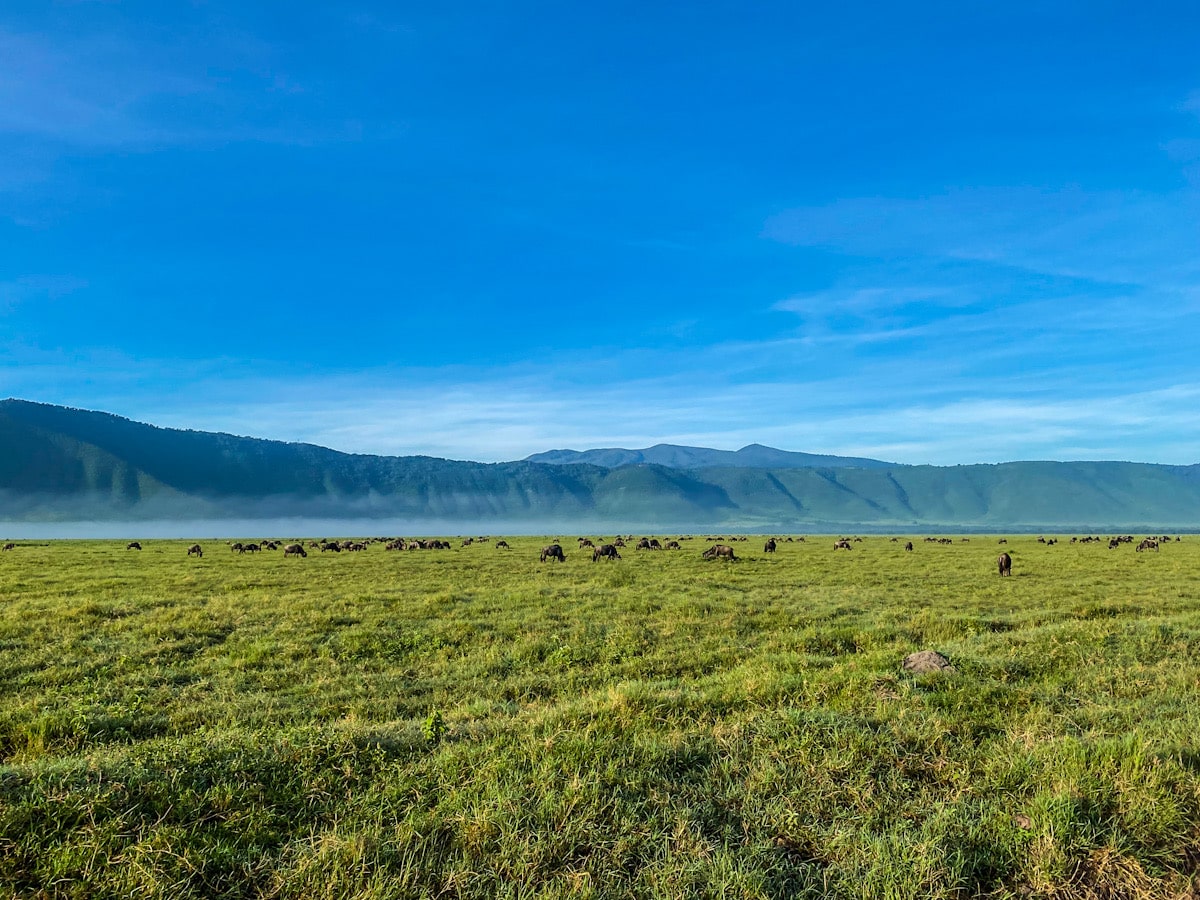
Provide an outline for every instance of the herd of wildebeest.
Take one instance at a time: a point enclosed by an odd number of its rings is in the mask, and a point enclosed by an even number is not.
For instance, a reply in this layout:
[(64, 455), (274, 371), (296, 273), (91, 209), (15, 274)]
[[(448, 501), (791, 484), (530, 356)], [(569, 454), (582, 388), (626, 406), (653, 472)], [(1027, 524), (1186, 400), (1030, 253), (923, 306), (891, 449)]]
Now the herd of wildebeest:
[[(285, 557), (308, 557), (308, 550), (337, 553), (366, 551), (371, 544), (382, 543), (387, 551), (450, 550), (454, 545), (447, 539), (393, 538), (376, 538), (309, 541), (306, 549), (304, 540), (289, 541), (266, 539), (256, 542), (226, 542), (232, 553), (243, 554), (282, 550)], [(583, 537), (577, 538), (578, 550), (591, 552), (593, 562), (621, 560), (620, 550), (633, 545), (634, 551), (680, 551), (682, 542), (696, 540), (691, 534), (663, 541), (657, 538), (618, 535), (609, 542)], [(748, 535), (734, 536), (711, 536), (704, 539), (711, 545), (701, 553), (703, 559), (740, 560), (731, 544), (750, 541)], [(1091, 535), (1070, 538), (1070, 544), (1106, 543), (1110, 550), (1135, 542), (1133, 535), (1119, 535), (1106, 538)], [(1156, 535), (1144, 538), (1134, 546), (1136, 551), (1158, 550), (1163, 543), (1181, 541), (1180, 536)], [(565, 562), (567, 558), (560, 541), (556, 540), (540, 549), (540, 562), (554, 561)], [(780, 542), (806, 542), (805, 536), (767, 537), (763, 547), (763, 554), (775, 553)], [(1007, 551), (1002, 551), (996, 559), (998, 573), (1003, 576), (1011, 575), (1013, 559)], [(833, 542), (833, 550), (853, 550), (853, 544), (863, 542), (861, 537), (838, 537)], [(489, 536), (461, 538), (461, 547), (493, 542)], [(192, 543), (186, 550), (186, 556), (203, 557), (204, 551), (200, 543)], [(953, 544), (955, 540), (945, 537), (924, 537), (926, 543)], [(1036, 542), (1049, 546), (1057, 545), (1059, 538), (1039, 536)], [(494, 540), (495, 549), (511, 550), (507, 540)], [(125, 546), (127, 550), (142, 550), (142, 542), (132, 541)], [(10, 551), (17, 548), (16, 542), (6, 542), (0, 549)], [(910, 540), (903, 545), (906, 552), (914, 552), (914, 543)], [(970, 542), (970, 537), (959, 537), (960, 542)], [(999, 538), (999, 544), (1007, 544), (1008, 538)], [(901, 538), (891, 537), (891, 543), (898, 543)]]

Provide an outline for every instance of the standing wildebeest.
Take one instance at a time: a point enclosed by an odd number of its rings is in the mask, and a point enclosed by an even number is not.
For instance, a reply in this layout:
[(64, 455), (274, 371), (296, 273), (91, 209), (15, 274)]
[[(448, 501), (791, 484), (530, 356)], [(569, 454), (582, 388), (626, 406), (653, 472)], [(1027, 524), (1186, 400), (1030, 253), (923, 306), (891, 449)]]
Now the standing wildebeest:
[(764, 545), (764, 553), (776, 553), (776, 540), (773, 538), (769, 538)]
[(1157, 552), (1159, 549), (1159, 541), (1152, 538), (1146, 538), (1139, 543), (1136, 547), (1135, 550), (1139, 552), (1145, 550), (1153, 549)]
[(581, 537), (578, 540), (579, 549), (587, 548), (589, 547), (594, 548), (595, 546), (594, 542), (590, 539)]
[(675, 540), (670, 540), (665, 545), (665, 549), (670, 550), (680, 550), (681, 548), (679, 541)]
[(1012, 558), (1007, 552), (1003, 552), (999, 556), (997, 560), (999, 576), (1011, 576)]
[(594, 549), (593, 556), (593, 563), (602, 558), (610, 560), (621, 558), (615, 546), (611, 544), (603, 544), (599, 547)]
[(913, 544), (911, 541), (907, 541), (904, 550), (909, 552), (913, 551)]
[(506, 540), (501, 539), (501, 540), (496, 541), (494, 545), (496, 549), (510, 549), (509, 545)]
[(9, 551), (15, 549), (16, 544), (12, 542), (8, 542), (3, 545), (2, 550)]
[(554, 559), (560, 562), (565, 562), (565, 557), (561, 545), (555, 543), (542, 548), (540, 556), (540, 561), (544, 563), (548, 559)]
[(284, 557), (298, 555), (302, 557), (306, 557), (307, 553), (301, 544), (297, 543), (293, 543), (284, 547)]
[(852, 550), (852, 546), (849, 540), (844, 538), (835, 542), (834, 547), (835, 550), (839, 549)]
[(202, 547), (198, 544), (193, 544), (188, 548), (187, 553), (189, 557), (193, 555), (197, 556), (202, 558), (203, 554)]
[(715, 544), (702, 553), (702, 558), (706, 559), (721, 558), (735, 561), (739, 558), (734, 554), (733, 548), (724, 544)]
[(136, 541), (133, 541), (127, 544), (126, 551), (131, 549), (141, 551), (142, 547), (140, 543)]
[(235, 543), (231, 544), (231, 552), (244, 553), (245, 547), (240, 541)]

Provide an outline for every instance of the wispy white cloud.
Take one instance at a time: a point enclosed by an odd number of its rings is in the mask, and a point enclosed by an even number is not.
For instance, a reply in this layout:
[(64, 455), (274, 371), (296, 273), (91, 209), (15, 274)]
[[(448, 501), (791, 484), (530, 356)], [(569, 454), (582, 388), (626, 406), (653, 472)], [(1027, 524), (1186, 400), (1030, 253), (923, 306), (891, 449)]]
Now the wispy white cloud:
[(774, 216), (764, 225), (763, 236), (781, 242), (870, 256), (987, 263), (1059, 276), (1135, 285), (1187, 282), (1200, 272), (1194, 248), (1200, 244), (1200, 193), (1190, 188), (1159, 195), (1136, 191), (1088, 191), (1071, 187), (1055, 190), (1014, 187), (964, 189), (921, 198), (875, 197), (846, 198), (826, 205), (794, 209)]
[[(112, 412), (160, 425), (311, 443), (351, 452), (501, 461), (552, 448), (639, 447), (666, 442), (734, 449), (755, 442), (796, 450), (882, 458), (905, 463), (947, 464), (1031, 459), (1117, 458), (1178, 464), (1198, 462), (1200, 423), (1191, 413), (1200, 397), (1200, 383), (1161, 381), (1154, 385), (1101, 378), (1072, 382), (1013, 372), (1008, 378), (951, 376), (955, 362), (913, 370), (905, 359), (880, 363), (868, 372), (781, 377), (737, 383), (702, 371), (702, 359), (685, 369), (628, 380), (574, 381), (557, 376), (554, 363), (495, 370), (383, 370), (331, 376), (288, 373), (269, 378), (236, 363), (133, 360), (114, 354), (83, 359), (69, 351), (32, 353), (9, 347), (9, 365), (0, 364), (0, 393)], [(725, 359), (753, 353), (724, 348)], [(609, 367), (620, 368), (621, 358), (609, 358)]]
[(304, 113), (307, 88), (281, 67), (271, 45), (225, 26), (197, 35), (173, 35), (168, 43), (155, 44), (117, 32), (46, 36), (0, 28), (0, 135), (70, 148), (150, 150), (183, 145), (217, 146), (232, 141), (302, 144), (346, 138), (351, 127), (335, 117), (321, 122)]

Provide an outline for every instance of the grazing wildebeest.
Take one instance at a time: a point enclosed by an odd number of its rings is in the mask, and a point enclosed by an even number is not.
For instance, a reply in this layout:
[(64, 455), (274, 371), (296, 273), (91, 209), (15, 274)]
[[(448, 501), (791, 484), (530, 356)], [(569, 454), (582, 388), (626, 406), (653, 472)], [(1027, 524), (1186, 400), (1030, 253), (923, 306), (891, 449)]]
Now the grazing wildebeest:
[(641, 550), (648, 550), (652, 549), (652, 545), (649, 539), (645, 538), (641, 538), (637, 543), (635, 549), (640, 551)]
[(496, 541), (494, 545), (496, 549), (510, 549), (509, 545), (506, 540), (501, 539)]
[(298, 555), (302, 557), (306, 557), (307, 553), (302, 545), (298, 543), (293, 543), (284, 547), (284, 557)]
[(739, 558), (734, 554), (733, 548), (724, 544), (715, 544), (702, 553), (702, 558), (707, 559), (721, 558), (735, 561)]
[(666, 543), (665, 549), (670, 550), (680, 550), (681, 548), (680, 542), (676, 540), (671, 540)]
[(244, 553), (244, 546), (240, 541), (235, 543), (231, 544), (231, 552)]
[(594, 548), (595, 546), (594, 542), (590, 539), (580, 537), (582, 538), (578, 538), (578, 543), (579, 549), (587, 548), (589, 547)]
[(998, 571), (1001, 576), (1011, 576), (1012, 558), (1007, 552), (1002, 552), (997, 559)]
[(187, 553), (189, 557), (193, 555), (200, 557), (204, 556), (203, 555), (202, 547), (198, 544), (193, 544), (188, 548)]
[(905, 551), (909, 551), (909, 552), (913, 551), (913, 543), (909, 540), (905, 545)]
[(132, 541), (127, 544), (126, 551), (131, 549), (141, 551), (142, 547), (140, 543), (136, 541)]
[(248, 543), (243, 546), (241, 552), (256, 553), (261, 551), (260, 545), (256, 543)]
[(554, 559), (560, 562), (565, 562), (565, 557), (561, 545), (555, 543), (542, 548), (540, 556), (540, 561), (544, 563), (548, 559)]
[(1146, 538), (1137, 545), (1135, 549), (1139, 552), (1145, 550), (1153, 549), (1157, 552), (1159, 549), (1159, 541), (1151, 538)]
[(842, 539), (835, 542), (834, 547), (835, 550), (840, 549), (851, 550), (853, 549), (850, 541), (846, 539)]
[(776, 553), (776, 540), (773, 538), (769, 538), (764, 545), (764, 553)]
[(2, 549), (5, 551), (9, 551), (15, 549), (15, 543), (9, 542), (4, 544)]
[(602, 558), (610, 560), (621, 558), (616, 548), (613, 544), (603, 544), (599, 547), (594, 549), (593, 556), (593, 563)]

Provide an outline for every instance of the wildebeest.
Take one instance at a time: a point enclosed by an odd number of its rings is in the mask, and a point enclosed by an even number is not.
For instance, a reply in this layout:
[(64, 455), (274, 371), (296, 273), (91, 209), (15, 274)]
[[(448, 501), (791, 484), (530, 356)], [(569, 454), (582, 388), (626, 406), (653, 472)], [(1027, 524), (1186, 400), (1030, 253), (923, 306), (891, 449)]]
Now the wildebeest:
[(724, 544), (715, 544), (702, 553), (702, 558), (707, 559), (721, 558), (735, 561), (739, 558), (734, 554), (733, 548)]
[(496, 541), (494, 545), (496, 549), (510, 549), (509, 545), (506, 540), (501, 539)]
[(1147, 538), (1143, 540), (1136, 546), (1135, 550), (1139, 552), (1143, 550), (1153, 549), (1157, 552), (1159, 549), (1159, 541), (1152, 538)]
[(670, 550), (680, 550), (681, 548), (680, 542), (676, 540), (670, 540), (665, 545), (665, 549)]
[(773, 538), (769, 538), (764, 545), (764, 553), (776, 553), (776, 540)]
[(260, 552), (261, 548), (259, 544), (255, 543), (247, 543), (242, 548), (242, 552), (256, 553)]
[(241, 542), (237, 542), (230, 545), (231, 549), (231, 552), (244, 553), (244, 546)]
[(132, 541), (127, 544), (126, 550), (132, 550), (130, 549), (141, 551), (142, 547), (140, 543), (136, 541)]
[(193, 544), (188, 548), (187, 553), (189, 557), (193, 555), (200, 557), (204, 556), (203, 555), (202, 547), (198, 544)]
[(560, 562), (565, 562), (565, 557), (561, 545), (555, 543), (542, 548), (540, 556), (540, 561), (544, 563), (548, 559), (554, 559)]
[(1007, 552), (1002, 552), (997, 558), (998, 570), (1000, 576), (1011, 576), (1012, 558)]
[(579, 549), (590, 547), (594, 548), (595, 546), (594, 542), (590, 539), (581, 537), (577, 539), (578, 541)]
[(298, 543), (293, 543), (284, 547), (284, 557), (298, 555), (302, 557), (306, 557), (307, 553), (302, 545)]
[(835, 550), (839, 549), (852, 550), (851, 542), (847, 539), (843, 538), (835, 542), (834, 547)]
[(913, 544), (910, 540), (905, 545), (905, 551), (911, 552), (914, 549)]
[(9, 542), (4, 544), (2, 549), (5, 551), (9, 551), (15, 549), (15, 543)]
[(594, 549), (593, 556), (593, 563), (602, 558), (610, 560), (621, 558), (616, 548), (613, 544), (604, 544), (599, 547)]

